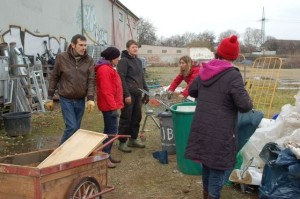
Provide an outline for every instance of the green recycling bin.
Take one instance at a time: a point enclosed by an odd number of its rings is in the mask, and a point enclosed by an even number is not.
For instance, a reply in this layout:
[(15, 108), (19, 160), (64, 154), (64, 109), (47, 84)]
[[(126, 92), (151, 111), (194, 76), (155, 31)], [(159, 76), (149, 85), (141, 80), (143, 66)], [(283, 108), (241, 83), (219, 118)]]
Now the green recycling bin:
[(184, 157), (185, 149), (187, 145), (188, 137), (189, 139), (190, 130), (194, 114), (196, 105), (196, 102), (185, 102), (177, 104), (176, 104), (170, 107), (171, 113), (172, 111), (173, 126), (175, 137), (176, 155), (178, 168), (180, 172), (184, 174), (191, 175), (201, 175), (202, 173), (202, 168), (201, 164), (193, 161)]

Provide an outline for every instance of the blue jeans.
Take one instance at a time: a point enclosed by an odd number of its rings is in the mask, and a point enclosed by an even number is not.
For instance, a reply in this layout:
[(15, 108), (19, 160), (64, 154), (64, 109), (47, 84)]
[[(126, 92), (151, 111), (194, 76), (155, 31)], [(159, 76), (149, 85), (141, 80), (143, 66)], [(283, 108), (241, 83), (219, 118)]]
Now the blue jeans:
[(60, 144), (64, 143), (67, 139), (73, 135), (80, 127), (85, 108), (85, 100), (84, 98), (78, 99), (68, 99), (61, 96), (60, 97), (60, 101), (63, 118), (65, 124), (65, 128), (63, 136), (62, 136)]
[(218, 170), (210, 168), (202, 164), (202, 173), (203, 189), (207, 191), (211, 197), (215, 199), (219, 199), (220, 198), (220, 194), (223, 187), (227, 181), (232, 171), (232, 169), (226, 170)]
[[(109, 135), (109, 134), (113, 135), (118, 133), (118, 117), (112, 115), (112, 111), (102, 111), (104, 122), (104, 133)], [(109, 145), (103, 149), (103, 152), (105, 152), (109, 154), (111, 153), (112, 144)], [(111, 139), (110, 137), (105, 140), (104, 139), (103, 145)]]

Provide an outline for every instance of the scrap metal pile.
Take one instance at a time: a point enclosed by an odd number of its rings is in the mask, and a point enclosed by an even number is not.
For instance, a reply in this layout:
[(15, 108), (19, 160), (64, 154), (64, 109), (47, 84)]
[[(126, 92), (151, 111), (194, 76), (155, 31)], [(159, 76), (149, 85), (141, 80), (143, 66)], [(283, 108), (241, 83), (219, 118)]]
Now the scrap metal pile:
[(45, 78), (45, 71), (43, 71), (44, 65), (40, 64), (33, 64), (34, 60), (31, 58), (34, 56), (25, 56), (22, 48), (17, 48), (15, 42), (11, 42), (9, 45), (6, 43), (1, 43), (0, 46), (0, 98), (1, 112), (5, 112), (5, 110), (12, 111), (10, 112), (27, 111), (32, 112), (36, 111), (40, 111), (44, 112), (45, 110), (43, 105), (45, 100), (47, 99), (47, 88)]

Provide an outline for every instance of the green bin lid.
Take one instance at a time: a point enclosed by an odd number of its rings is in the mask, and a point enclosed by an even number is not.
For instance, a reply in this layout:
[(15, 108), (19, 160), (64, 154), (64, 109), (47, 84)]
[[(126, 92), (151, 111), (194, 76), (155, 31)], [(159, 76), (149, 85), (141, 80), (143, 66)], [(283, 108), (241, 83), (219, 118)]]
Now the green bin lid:
[(176, 104), (170, 107), (171, 112), (174, 113), (181, 113), (186, 114), (184, 113), (188, 114), (196, 112), (195, 111), (196, 106), (196, 102), (184, 102), (182, 103)]

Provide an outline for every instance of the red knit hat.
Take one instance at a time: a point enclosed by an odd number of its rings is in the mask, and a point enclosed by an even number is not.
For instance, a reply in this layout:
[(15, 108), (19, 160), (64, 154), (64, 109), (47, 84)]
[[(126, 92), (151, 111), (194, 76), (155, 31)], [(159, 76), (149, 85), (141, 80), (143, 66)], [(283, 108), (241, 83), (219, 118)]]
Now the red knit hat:
[(231, 37), (228, 37), (222, 40), (219, 46), (218, 45), (217, 53), (219, 56), (227, 60), (235, 60), (238, 58), (239, 54), (239, 43), (236, 35), (232, 35)]

